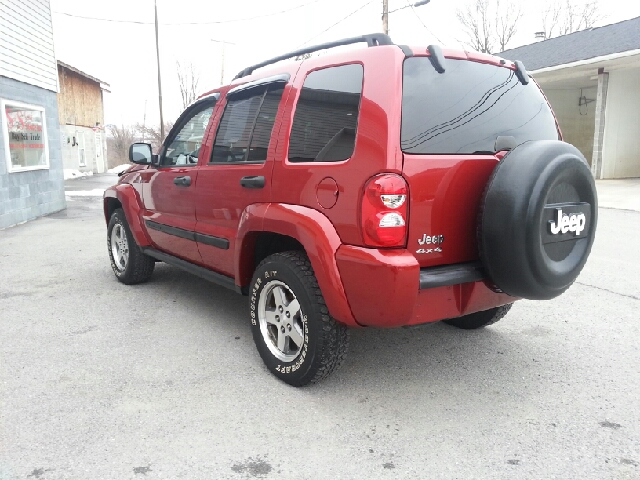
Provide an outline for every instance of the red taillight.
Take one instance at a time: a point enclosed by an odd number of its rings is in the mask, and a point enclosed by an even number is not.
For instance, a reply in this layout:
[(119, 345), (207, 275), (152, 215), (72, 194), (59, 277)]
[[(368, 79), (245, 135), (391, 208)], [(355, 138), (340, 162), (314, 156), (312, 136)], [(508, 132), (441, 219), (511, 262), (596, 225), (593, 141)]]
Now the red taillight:
[(371, 178), (365, 186), (364, 195), (362, 203), (362, 223), (364, 242), (367, 246), (382, 247), (397, 247), (405, 245), (408, 220), (407, 216), (408, 190), (406, 182), (401, 176), (394, 174), (383, 174)]

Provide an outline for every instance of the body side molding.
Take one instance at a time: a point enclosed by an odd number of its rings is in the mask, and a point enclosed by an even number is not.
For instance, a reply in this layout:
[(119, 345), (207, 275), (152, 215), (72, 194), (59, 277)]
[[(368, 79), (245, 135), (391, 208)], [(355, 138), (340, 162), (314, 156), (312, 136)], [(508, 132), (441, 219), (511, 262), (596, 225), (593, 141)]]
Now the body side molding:
[(199, 266), (187, 261), (146, 246), (145, 248), (142, 248), (143, 253), (171, 265), (179, 267), (188, 272), (212, 282), (240, 293), (239, 287), (236, 286), (233, 278), (221, 274), (212, 270)]

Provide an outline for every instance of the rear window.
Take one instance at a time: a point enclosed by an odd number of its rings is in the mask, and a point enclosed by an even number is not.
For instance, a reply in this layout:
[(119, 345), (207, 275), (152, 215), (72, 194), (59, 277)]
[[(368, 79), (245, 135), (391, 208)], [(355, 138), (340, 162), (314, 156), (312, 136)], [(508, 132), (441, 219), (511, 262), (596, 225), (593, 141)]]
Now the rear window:
[(427, 57), (414, 57), (405, 60), (403, 70), (403, 86), (401, 147), (404, 152), (412, 154), (467, 154), (493, 152), (496, 138), (500, 136), (513, 136), (518, 144), (531, 140), (559, 139), (553, 114), (542, 94), (534, 82), (524, 85), (518, 80), (513, 70), (506, 68), (464, 60), (446, 59), (446, 72), (438, 74)]

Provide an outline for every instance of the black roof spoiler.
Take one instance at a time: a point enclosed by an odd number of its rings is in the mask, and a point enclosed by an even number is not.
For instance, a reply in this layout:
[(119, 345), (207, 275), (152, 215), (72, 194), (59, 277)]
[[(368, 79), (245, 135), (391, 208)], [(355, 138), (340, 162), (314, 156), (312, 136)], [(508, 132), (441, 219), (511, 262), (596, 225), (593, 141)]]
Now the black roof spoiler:
[(521, 61), (517, 60), (514, 62), (516, 69), (516, 75), (518, 79), (523, 85), (527, 85), (529, 82), (529, 75), (526, 69)]
[(366, 42), (369, 48), (382, 45), (394, 45), (391, 39), (388, 35), (381, 33), (374, 33), (355, 37), (353, 37), (317, 45), (308, 47), (284, 54), (246, 68), (237, 74), (234, 78), (234, 80), (250, 75), (257, 69), (280, 61), (296, 57), (309, 53), (345, 45)]
[(430, 55), (429, 59), (436, 71), (441, 74), (445, 72), (445, 58), (443, 53), (441, 49), (438, 45), (430, 45), (426, 48)]

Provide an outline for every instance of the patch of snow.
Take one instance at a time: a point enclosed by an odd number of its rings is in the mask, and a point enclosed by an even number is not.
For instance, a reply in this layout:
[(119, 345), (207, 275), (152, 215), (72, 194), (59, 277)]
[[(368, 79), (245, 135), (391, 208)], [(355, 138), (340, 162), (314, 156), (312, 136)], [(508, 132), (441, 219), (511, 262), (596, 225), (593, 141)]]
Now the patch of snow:
[(121, 173), (127, 170), (132, 166), (134, 166), (131, 164), (123, 164), (115, 167), (106, 171), (109, 173), (112, 173), (117, 174)]
[(91, 197), (102, 197), (104, 193), (105, 189), (101, 189), (97, 188), (99, 189), (87, 190), (83, 190), (75, 191), (71, 190), (69, 191), (65, 191), (65, 195), (68, 196)]
[(64, 179), (66, 180), (70, 179), (88, 177), (93, 175), (93, 171), (85, 172), (80, 172), (79, 170), (73, 169), (64, 169)]

